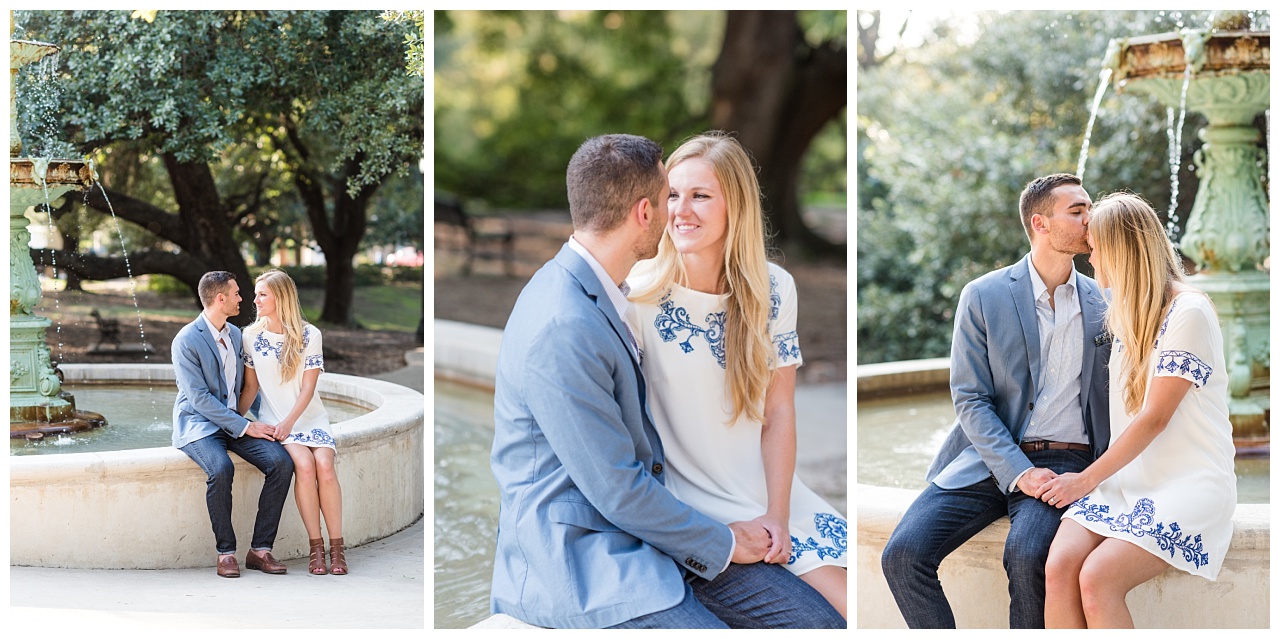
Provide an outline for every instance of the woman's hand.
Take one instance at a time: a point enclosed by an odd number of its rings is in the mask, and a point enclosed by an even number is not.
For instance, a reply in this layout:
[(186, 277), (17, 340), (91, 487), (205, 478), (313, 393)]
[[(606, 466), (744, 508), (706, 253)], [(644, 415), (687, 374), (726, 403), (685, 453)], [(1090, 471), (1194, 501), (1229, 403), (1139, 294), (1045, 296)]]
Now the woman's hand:
[(277, 424), (274, 428), (275, 429), (273, 434), (276, 441), (283, 441), (291, 434), (294, 421), (287, 419)]
[(1064, 508), (1091, 492), (1098, 483), (1091, 480), (1087, 475), (1079, 473), (1062, 473), (1042, 484), (1036, 496), (1047, 504), (1060, 508)]
[(751, 521), (761, 526), (767, 531), (770, 537), (770, 545), (763, 560), (765, 563), (784, 564), (789, 560), (791, 552), (791, 542), (787, 518), (769, 513), (767, 513)]

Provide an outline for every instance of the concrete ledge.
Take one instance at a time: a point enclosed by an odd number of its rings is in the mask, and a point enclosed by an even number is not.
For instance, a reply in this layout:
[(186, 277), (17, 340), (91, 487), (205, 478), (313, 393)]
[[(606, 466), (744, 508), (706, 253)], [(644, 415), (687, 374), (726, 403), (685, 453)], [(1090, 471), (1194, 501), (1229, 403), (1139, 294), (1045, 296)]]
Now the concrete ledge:
[(435, 319), (434, 324), (434, 371), (436, 376), (459, 382), (492, 388), (496, 374), (498, 353), (502, 335), (501, 329), (445, 320)]
[[(1241, 504), (1236, 507), (1232, 542), (1217, 581), (1213, 582), (1172, 568), (1132, 591), (1126, 599), (1138, 628), (1270, 628), (1270, 504)], [(1004, 517), (977, 534), (941, 563), (939, 575), (960, 628), (1008, 628), (1008, 579), (1001, 564), (1009, 525)], [(879, 560), (891, 532), (920, 491), (859, 485), (857, 530), (857, 619), (859, 628), (906, 628), (905, 623), (888, 588)]]
[(933, 359), (909, 360), (857, 366), (857, 388), (858, 396), (864, 399), (880, 395), (948, 389), (949, 385), (949, 358), (935, 358)]
[[(76, 568), (173, 568), (211, 566), (215, 552), (205, 501), (205, 475), (183, 452), (170, 447), (107, 452), (10, 457), (10, 565)], [(338, 445), (337, 467), (344, 494), (343, 533), (349, 547), (386, 537), (412, 524), (424, 513), (424, 399), (421, 393), (389, 382), (325, 373), (318, 381), (322, 397), (339, 399), (373, 408), (371, 413), (333, 425)], [(171, 365), (65, 365), (60, 366), (69, 383), (173, 385)], [(233, 454), (237, 476), (233, 490), (233, 519), (240, 551), (248, 550), (263, 475)], [(291, 494), (287, 499), (273, 554), (283, 560), (307, 555), (307, 538)]]

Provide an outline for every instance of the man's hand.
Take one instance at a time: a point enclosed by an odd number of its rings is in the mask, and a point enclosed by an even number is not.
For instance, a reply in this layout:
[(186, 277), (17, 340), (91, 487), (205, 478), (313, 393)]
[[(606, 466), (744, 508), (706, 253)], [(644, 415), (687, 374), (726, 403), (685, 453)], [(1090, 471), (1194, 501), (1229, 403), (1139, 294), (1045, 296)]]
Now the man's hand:
[(1047, 468), (1032, 468), (1023, 474), (1019, 479), (1016, 486), (1025, 494), (1036, 498), (1040, 497), (1040, 491), (1044, 483), (1057, 476), (1055, 472)]
[(249, 424), (245, 434), (252, 437), (270, 440), (275, 440), (274, 434), (275, 432), (275, 427), (259, 421), (251, 421)]
[(760, 562), (765, 556), (771, 546), (771, 539), (766, 529), (757, 522), (733, 522), (728, 525), (734, 535), (736, 544), (732, 559), (732, 563), (747, 564)]

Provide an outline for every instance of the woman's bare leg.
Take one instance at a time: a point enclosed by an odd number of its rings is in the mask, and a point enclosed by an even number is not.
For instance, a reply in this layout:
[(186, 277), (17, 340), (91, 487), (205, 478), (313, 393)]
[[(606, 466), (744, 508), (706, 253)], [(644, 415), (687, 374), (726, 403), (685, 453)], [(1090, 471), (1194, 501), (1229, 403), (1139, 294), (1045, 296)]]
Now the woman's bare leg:
[(820, 593), (841, 615), (847, 619), (847, 571), (844, 567), (826, 565), (815, 569), (798, 576), (804, 581)]
[(321, 537), (319, 498), (317, 488), (317, 476), (316, 461), (309, 447), (301, 444), (290, 443), (283, 445), (294, 462), (294, 484), (295, 500), (309, 539), (317, 539)]
[(1130, 590), (1162, 573), (1171, 566), (1162, 559), (1128, 541), (1107, 537), (1086, 559), (1080, 573), (1080, 586), (1084, 612), (1089, 628), (1133, 628), (1133, 622), (1124, 597)]
[(1068, 519), (1063, 519), (1049, 550), (1045, 571), (1046, 581), (1045, 628), (1086, 628), (1086, 619), (1080, 594), (1080, 570), (1089, 555), (1105, 538)]
[(328, 448), (318, 447), (313, 450), (318, 486), (319, 504), (330, 539), (343, 537), (342, 524), (342, 495), (335, 468), (335, 450)]

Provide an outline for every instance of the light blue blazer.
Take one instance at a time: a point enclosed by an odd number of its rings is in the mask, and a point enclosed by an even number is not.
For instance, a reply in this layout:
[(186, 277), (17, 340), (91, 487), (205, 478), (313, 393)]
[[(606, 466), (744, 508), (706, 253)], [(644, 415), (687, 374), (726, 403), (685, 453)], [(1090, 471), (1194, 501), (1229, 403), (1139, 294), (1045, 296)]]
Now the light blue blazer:
[(562, 628), (601, 628), (674, 606), (683, 599), (685, 570), (710, 580), (728, 563), (733, 545), (731, 530), (676, 499), (664, 486), (663, 449), (646, 404), (640, 369), (630, 353), (626, 330), (596, 275), (585, 261), (566, 245), (523, 288), (504, 331), (497, 366), (495, 402), (495, 436), (490, 463), (500, 491), (500, 511), (490, 608), (538, 626)]
[[(1014, 265), (988, 273), (963, 287), (955, 319), (950, 368), (950, 383), (957, 419), (925, 478), (943, 489), (962, 488), (993, 476), (1001, 490), (1007, 494), (1014, 479), (1033, 465), (1019, 446), (1030, 419), (1035, 393), (1044, 363), (1040, 361), (1040, 341), (1028, 255)], [(1112, 344), (1104, 332), (1103, 316), (1107, 304), (1095, 280), (1073, 271), (1083, 319), (1083, 349), (1081, 380), (1081, 411), (1095, 458), (1105, 450), (1110, 439), (1107, 365)]]
[[(173, 446), (180, 448), (191, 442), (211, 435), (220, 428), (236, 438), (241, 435), (249, 421), (223, 402), (227, 392), (215, 337), (204, 317), (199, 318), (183, 327), (172, 341), (171, 354), (178, 391), (172, 414), (173, 429), (172, 440)], [(234, 350), (236, 363), (235, 396), (239, 397), (243, 389), (244, 377), (241, 330), (234, 325), (229, 325), (231, 346)]]

